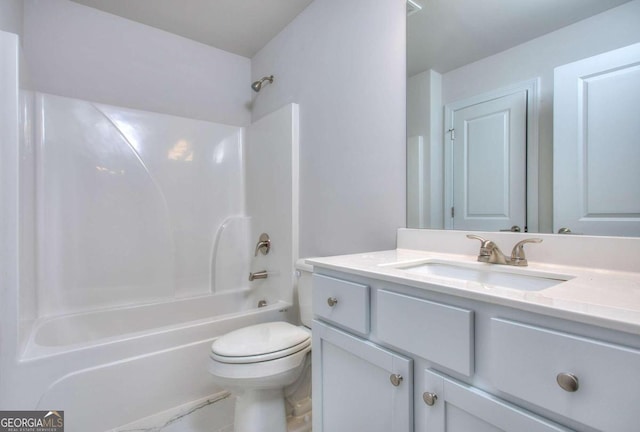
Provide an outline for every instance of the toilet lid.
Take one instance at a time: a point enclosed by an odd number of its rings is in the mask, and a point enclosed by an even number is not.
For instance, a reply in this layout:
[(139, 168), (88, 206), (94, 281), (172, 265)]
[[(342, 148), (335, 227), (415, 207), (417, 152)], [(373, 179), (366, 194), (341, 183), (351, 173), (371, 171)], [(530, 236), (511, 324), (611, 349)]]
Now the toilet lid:
[(292, 347), (295, 352), (310, 344), (309, 331), (285, 322), (271, 322), (251, 326), (239, 329), (226, 334), (214, 341), (211, 348), (212, 354), (218, 357), (251, 357), (282, 352), (282, 356), (287, 355)]

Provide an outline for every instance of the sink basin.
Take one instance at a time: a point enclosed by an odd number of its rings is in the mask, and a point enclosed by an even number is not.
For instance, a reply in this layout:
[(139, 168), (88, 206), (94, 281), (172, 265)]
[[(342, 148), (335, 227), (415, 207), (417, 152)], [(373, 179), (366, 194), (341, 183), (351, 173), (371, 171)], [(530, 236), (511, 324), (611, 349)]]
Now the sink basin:
[(413, 274), (424, 275), (430, 275), (467, 281), (525, 291), (539, 291), (556, 285), (571, 279), (571, 276), (500, 265), (481, 263), (463, 263), (455, 261), (437, 260), (433, 259), (407, 265), (401, 265), (394, 267)]

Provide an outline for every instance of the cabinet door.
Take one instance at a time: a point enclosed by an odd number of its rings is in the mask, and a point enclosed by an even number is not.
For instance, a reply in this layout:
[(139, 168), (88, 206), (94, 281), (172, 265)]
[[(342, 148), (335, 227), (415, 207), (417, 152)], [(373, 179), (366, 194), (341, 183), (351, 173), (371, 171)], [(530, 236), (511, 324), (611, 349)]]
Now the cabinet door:
[(411, 432), (413, 428), (412, 393), (413, 391), (412, 360), (408, 359), (374, 344), (314, 320), (312, 329), (313, 339), (313, 432), (352, 432), (356, 431), (377, 432)]
[(471, 386), (454, 380), (429, 370), (425, 370), (425, 392), (430, 394), (424, 399), (433, 405), (426, 405), (427, 427), (427, 432), (512, 432), (550, 432), (569, 431), (569, 430), (513, 405)]

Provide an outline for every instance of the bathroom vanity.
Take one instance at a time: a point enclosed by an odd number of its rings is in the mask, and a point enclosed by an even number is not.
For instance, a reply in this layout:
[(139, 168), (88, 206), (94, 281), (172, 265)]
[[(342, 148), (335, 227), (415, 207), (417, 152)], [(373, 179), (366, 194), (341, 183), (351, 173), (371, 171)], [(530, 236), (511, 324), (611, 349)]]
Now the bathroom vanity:
[[(635, 263), (640, 255), (639, 239), (540, 235), (544, 242), (526, 247), (530, 266), (522, 267), (477, 263), (477, 244), (465, 238), (466, 233), (422, 230), (399, 230), (397, 250), (308, 260), (314, 267), (313, 305), (315, 318), (313, 328), (314, 431), (335, 432), (361, 430), (386, 432), (435, 431), (638, 431), (640, 420), (637, 407), (640, 397), (640, 274)], [(482, 233), (509, 251), (512, 245), (530, 236), (526, 234)]]

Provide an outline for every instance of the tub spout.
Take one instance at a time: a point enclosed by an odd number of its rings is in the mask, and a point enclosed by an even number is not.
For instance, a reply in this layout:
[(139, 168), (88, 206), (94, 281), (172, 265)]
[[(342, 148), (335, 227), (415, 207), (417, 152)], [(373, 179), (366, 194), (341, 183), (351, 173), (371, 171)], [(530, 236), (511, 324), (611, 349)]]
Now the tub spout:
[(256, 279), (265, 279), (268, 277), (268, 273), (266, 270), (262, 270), (264, 271), (260, 271), (253, 273), (252, 271), (249, 276), (249, 281), (252, 281)]

